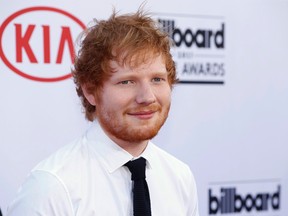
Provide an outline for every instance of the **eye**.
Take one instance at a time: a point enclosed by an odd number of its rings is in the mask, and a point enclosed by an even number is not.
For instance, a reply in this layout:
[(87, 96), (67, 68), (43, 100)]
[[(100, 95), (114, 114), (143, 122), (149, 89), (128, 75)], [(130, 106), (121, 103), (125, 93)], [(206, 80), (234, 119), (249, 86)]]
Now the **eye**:
[(124, 80), (122, 81), (121, 81), (117, 84), (124, 85), (133, 84), (133, 81), (131, 80)]
[(152, 79), (152, 81), (157, 83), (163, 81), (165, 81), (165, 79), (157, 77), (156, 77)]

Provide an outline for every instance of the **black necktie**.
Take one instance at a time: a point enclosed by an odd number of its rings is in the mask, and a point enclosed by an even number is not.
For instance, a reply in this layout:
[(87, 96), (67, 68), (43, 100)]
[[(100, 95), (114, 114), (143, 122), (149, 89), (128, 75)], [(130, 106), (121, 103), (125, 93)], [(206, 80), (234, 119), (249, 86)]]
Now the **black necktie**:
[(150, 201), (149, 191), (147, 183), (145, 179), (146, 178), (145, 174), (146, 160), (142, 157), (135, 160), (128, 162), (124, 165), (128, 167), (132, 175), (131, 176), (131, 180), (134, 181), (133, 192), (133, 208), (134, 216), (151, 216), (151, 212)]

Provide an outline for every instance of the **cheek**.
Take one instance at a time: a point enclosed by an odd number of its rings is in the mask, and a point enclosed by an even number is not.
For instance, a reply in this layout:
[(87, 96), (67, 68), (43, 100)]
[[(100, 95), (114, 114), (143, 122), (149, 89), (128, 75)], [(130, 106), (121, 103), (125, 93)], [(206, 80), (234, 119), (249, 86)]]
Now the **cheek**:
[(117, 110), (129, 105), (132, 101), (133, 103), (133, 96), (134, 98), (132, 91), (124, 92), (126, 91), (122, 91), (116, 90), (118, 91), (113, 91), (109, 90), (111, 91), (106, 91), (104, 95), (103, 93), (103, 105), (105, 105), (108, 109), (112, 109)]
[(160, 103), (170, 103), (171, 101), (171, 92), (170, 88), (168, 89), (164, 89), (158, 92), (157, 93), (157, 97)]

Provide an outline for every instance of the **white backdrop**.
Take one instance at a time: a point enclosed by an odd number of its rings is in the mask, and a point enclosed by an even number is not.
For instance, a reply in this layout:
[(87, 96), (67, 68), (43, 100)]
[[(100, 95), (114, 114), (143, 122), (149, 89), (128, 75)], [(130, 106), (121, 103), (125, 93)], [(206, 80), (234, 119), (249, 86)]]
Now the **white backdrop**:
[[(147, 1), (146, 6), (160, 22), (173, 23), (179, 31), (173, 37), (180, 45), (172, 50), (181, 82), (174, 88), (172, 109), (166, 124), (154, 142), (190, 165), (197, 182), (201, 215), (271, 215), (284, 216), (288, 215), (288, 159), (287, 155), (288, 149), (288, 62), (287, 58), (288, 42), (288, 0), (215, 1), (211, 0), (199, 1), (166, 1)], [(82, 28), (81, 23), (86, 25), (94, 18), (102, 19), (108, 17), (114, 5), (121, 13), (135, 11), (143, 1), (91, 1), (87, 0), (79, 1), (62, 0), (58, 1), (45, 0), (41, 1), (1, 0), (0, 5), (0, 132), (0, 207), (4, 215), (8, 204), (14, 197), (19, 186), (32, 167), (60, 147), (78, 137), (89, 125), (84, 119), (79, 101), (76, 95), (72, 78), (56, 81), (52, 79), (69, 74), (71, 65), (69, 49), (69, 35), (74, 41)], [(59, 49), (62, 39), (64, 49), (63, 56)], [(55, 8), (51, 10), (40, 8), (40, 6)], [(57, 63), (57, 56), (64, 57)], [(33, 54), (37, 61), (33, 63)]]

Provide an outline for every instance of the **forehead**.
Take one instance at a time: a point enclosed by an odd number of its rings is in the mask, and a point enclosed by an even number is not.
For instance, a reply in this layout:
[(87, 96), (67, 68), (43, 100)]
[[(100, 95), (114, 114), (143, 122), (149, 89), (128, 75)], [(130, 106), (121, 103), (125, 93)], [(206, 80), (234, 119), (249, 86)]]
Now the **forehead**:
[(128, 59), (123, 58), (118, 60), (113, 60), (109, 62), (109, 65), (112, 73), (114, 73), (118, 71), (124, 71), (122, 70), (129, 71), (139, 71), (147, 69), (152, 72), (152, 71), (157, 72), (166, 72), (166, 68), (165, 61), (162, 55), (158, 54), (150, 54), (145, 56), (141, 55), (135, 55)]

